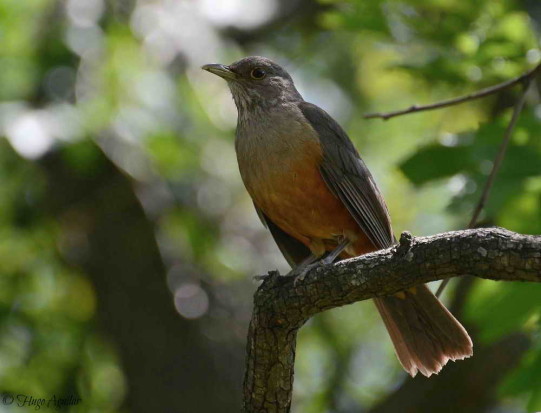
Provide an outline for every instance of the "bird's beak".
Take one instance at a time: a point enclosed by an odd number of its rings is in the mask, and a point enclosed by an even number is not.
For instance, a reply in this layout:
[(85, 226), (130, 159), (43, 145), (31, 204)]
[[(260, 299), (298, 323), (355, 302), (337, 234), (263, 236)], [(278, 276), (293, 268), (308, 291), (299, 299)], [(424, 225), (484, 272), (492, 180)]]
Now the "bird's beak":
[(221, 64), (207, 64), (203, 66), (202, 65), (202, 69), (214, 74), (225, 79), (229, 79), (233, 80), (237, 78), (237, 77), (236, 73), (231, 70), (228, 66)]

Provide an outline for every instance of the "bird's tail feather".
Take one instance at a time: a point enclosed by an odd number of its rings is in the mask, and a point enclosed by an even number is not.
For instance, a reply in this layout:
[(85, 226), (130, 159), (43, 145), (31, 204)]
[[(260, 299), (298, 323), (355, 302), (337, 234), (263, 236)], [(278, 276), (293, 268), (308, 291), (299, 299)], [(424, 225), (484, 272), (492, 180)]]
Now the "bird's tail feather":
[(381, 315), (394, 345), (396, 353), (403, 367), (411, 376), (415, 376), (418, 371), (428, 377), (432, 374), (439, 372), (448, 360), (464, 359), (472, 355), (473, 351), (472, 341), (464, 328), (433, 294), (425, 284), (399, 293), (393, 296), (378, 298), (374, 300)]

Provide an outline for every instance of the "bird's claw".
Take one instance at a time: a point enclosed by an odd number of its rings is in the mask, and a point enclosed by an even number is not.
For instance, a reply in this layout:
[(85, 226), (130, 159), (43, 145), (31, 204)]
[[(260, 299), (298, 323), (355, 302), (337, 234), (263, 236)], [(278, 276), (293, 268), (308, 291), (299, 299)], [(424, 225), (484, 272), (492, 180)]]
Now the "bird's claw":
[(326, 265), (326, 264), (325, 260), (321, 260), (301, 267), (298, 267), (289, 272), (287, 275), (290, 276), (294, 277), (294, 286), (296, 287), (298, 283), (303, 281), (306, 276), (312, 269), (320, 267)]

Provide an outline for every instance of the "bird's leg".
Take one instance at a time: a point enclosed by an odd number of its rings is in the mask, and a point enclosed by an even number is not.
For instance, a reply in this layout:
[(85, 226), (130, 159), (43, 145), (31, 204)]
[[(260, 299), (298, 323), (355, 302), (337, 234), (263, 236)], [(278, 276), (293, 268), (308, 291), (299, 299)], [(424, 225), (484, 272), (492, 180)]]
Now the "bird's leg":
[(338, 246), (318, 262), (322, 265), (325, 265), (332, 264), (337, 257), (350, 245), (350, 241), (346, 238), (343, 238), (341, 242), (337, 245)]
[(295, 276), (295, 284), (300, 281), (302, 281), (308, 272), (314, 268), (321, 266), (332, 264), (337, 257), (350, 245), (350, 241), (348, 239), (344, 238), (337, 246), (335, 249), (330, 252), (324, 257), (320, 259), (313, 254), (308, 257), (304, 260), (287, 275)]
[(290, 276), (297, 277), (303, 274), (303, 276), (306, 274), (307, 270), (305, 272), (305, 269), (309, 267), (318, 260), (317, 256), (313, 254), (308, 255), (305, 259), (289, 272), (286, 276)]
[[(305, 277), (303, 276), (313, 267), (312, 265), (320, 258), (313, 254), (311, 254), (307, 257), (300, 263), (288, 273), (287, 272), (286, 276), (300, 277), (299, 276)], [(254, 276), (255, 281), (260, 281), (264, 280), (270, 276), (278, 274), (279, 275), (278, 271), (273, 271), (266, 275), (258, 275)]]

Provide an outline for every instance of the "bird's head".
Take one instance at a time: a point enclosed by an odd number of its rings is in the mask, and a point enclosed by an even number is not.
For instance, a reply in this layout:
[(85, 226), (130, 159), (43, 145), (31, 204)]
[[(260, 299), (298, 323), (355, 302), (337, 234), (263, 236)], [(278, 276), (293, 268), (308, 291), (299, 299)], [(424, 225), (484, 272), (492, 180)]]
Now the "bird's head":
[(202, 69), (221, 77), (227, 81), (239, 112), (256, 108), (272, 106), (280, 102), (297, 101), (303, 100), (296, 88), (290, 75), (280, 66), (269, 59), (257, 56), (251, 56), (242, 59), (228, 66), (221, 64), (208, 64), (203, 66)]

